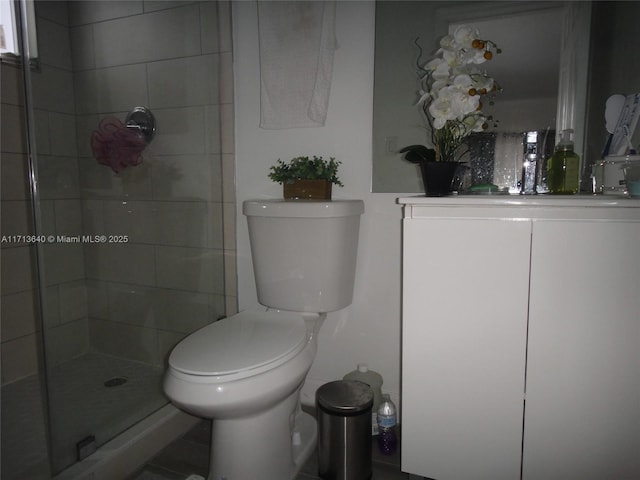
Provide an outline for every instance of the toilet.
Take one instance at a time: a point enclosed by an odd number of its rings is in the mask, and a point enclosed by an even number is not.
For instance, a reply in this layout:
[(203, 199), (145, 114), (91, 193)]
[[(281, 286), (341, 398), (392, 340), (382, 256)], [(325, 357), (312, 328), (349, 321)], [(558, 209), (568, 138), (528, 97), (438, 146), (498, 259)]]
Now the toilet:
[(163, 388), (171, 402), (188, 413), (213, 420), (209, 480), (292, 480), (314, 450), (316, 442), (316, 424), (314, 418), (300, 409), (300, 391), (316, 353), (318, 332), (328, 312), (343, 309), (352, 302), (360, 218), (365, 209), (361, 200), (312, 201), (260, 200), (243, 202), (243, 212), (247, 219), (258, 301), (267, 308), (261, 311), (244, 311), (213, 323), (191, 334), (176, 345), (170, 355)]

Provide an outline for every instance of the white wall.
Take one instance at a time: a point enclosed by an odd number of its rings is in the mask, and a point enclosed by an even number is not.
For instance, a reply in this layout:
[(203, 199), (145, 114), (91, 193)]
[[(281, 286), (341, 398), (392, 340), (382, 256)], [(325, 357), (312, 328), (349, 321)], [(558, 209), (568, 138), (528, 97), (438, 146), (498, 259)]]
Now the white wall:
[(282, 198), (281, 186), (273, 183), (267, 177), (269, 167), (279, 158), (286, 160), (298, 155), (314, 155), (333, 156), (343, 161), (340, 172), (345, 188), (334, 188), (334, 198), (364, 199), (366, 212), (362, 218), (354, 300), (351, 307), (329, 314), (320, 334), (318, 354), (303, 391), (303, 401), (312, 399), (314, 389), (327, 381), (339, 379), (360, 362), (365, 362), (384, 377), (383, 390), (398, 399), (400, 372), (400, 271), (401, 209), (395, 201), (399, 194), (370, 194), (371, 171), (374, 37), (374, 3), (370, 1), (338, 1), (336, 27), (339, 47), (335, 54), (331, 97), (325, 127), (278, 130), (263, 130), (259, 128), (259, 114), (260, 86), (256, 2), (233, 2), (236, 145), (236, 168), (238, 223), (238, 292), (240, 309), (261, 308), (256, 299), (246, 222), (241, 213), (242, 200), (253, 198)]

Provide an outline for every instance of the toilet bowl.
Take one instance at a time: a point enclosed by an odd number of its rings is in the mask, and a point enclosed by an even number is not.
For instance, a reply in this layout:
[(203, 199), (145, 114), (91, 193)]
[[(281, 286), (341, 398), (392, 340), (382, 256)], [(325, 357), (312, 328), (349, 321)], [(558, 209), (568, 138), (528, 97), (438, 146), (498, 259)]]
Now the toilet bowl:
[(325, 317), (321, 315), (263, 311), (245, 311), (209, 325), (189, 336), (172, 351), (164, 384), (165, 391), (175, 405), (197, 416), (214, 419), (212, 450), (209, 479), (288, 478), (299, 469), (315, 446), (316, 436), (315, 421), (299, 409), (299, 392), (316, 353), (316, 335)]
[(361, 201), (305, 202), (260, 201), (244, 203), (244, 212), (248, 219), (258, 300), (270, 309), (262, 311), (244, 311), (201, 328), (178, 343), (170, 355), (164, 381), (164, 391), (175, 405), (192, 414), (213, 420), (209, 480), (291, 480), (316, 447), (316, 420), (300, 409), (300, 391), (316, 353), (318, 332), (328, 312), (344, 308), (352, 299), (359, 220), (364, 208)]

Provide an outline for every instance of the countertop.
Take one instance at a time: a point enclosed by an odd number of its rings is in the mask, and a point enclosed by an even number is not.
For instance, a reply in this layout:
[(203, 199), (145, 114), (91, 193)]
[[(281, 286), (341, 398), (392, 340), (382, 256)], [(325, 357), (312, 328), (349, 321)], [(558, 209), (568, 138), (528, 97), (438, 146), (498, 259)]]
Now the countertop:
[(640, 208), (640, 198), (630, 198), (618, 195), (594, 195), (590, 194), (578, 195), (526, 195), (492, 194), (465, 194), (461, 195), (453, 195), (442, 197), (429, 197), (422, 195), (397, 198), (397, 203), (405, 205), (454, 206), (508, 206), (531, 207), (537, 206), (546, 207), (595, 207), (604, 208), (608, 207), (627, 208)]

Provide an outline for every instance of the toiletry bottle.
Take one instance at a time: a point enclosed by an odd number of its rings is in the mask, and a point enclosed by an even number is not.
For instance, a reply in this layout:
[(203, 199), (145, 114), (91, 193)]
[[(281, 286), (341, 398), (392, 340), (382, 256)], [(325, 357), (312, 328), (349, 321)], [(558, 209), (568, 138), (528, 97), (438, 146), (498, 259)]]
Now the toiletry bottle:
[(537, 194), (537, 182), (539, 165), (538, 148), (538, 131), (529, 131), (524, 134), (523, 147), (524, 145), (522, 172), (520, 185), (521, 187), (520, 194)]
[(381, 387), (383, 382), (382, 376), (376, 372), (368, 369), (368, 365), (363, 363), (358, 363), (357, 370), (350, 372), (343, 377), (343, 380), (355, 380), (360, 381), (368, 385), (372, 389), (374, 396), (374, 400), (372, 408), (372, 435), (378, 435), (377, 411), (382, 401)]
[(580, 158), (574, 151), (573, 141), (571, 140), (572, 128), (563, 130), (561, 139), (557, 145), (554, 154), (549, 160), (547, 166), (547, 177), (549, 192), (553, 194), (574, 194), (578, 192), (579, 186), (579, 173)]

